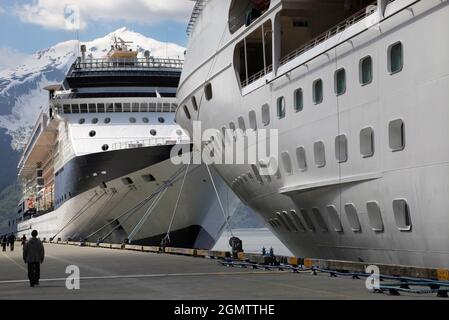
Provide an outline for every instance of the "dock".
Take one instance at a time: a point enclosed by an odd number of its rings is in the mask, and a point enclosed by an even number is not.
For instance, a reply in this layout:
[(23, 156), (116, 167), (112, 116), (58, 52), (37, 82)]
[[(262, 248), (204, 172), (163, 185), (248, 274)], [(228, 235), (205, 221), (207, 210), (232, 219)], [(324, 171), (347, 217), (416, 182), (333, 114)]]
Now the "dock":
[[(41, 269), (41, 278), (39, 286), (30, 289), (27, 277), (26, 266), (22, 260), (22, 250), (19, 243), (14, 251), (0, 252), (0, 299), (153, 299), (176, 300), (258, 300), (341, 299), (345, 300), (358, 299), (370, 300), (385, 299), (391, 300), (414, 299), (438, 299), (433, 293), (416, 295), (404, 293), (398, 296), (370, 292), (365, 286), (365, 279), (354, 279), (342, 277), (334, 277), (324, 273), (314, 275), (310, 272), (296, 273), (286, 270), (264, 270), (236, 267), (227, 267), (221, 264), (218, 259), (206, 258), (206, 252), (198, 251), (179, 251), (168, 254), (151, 252), (150, 248), (143, 251), (141, 246), (124, 248), (119, 245), (99, 247), (62, 244), (45, 243), (46, 257)], [(66, 289), (66, 268), (71, 265), (78, 266), (80, 273), (80, 288), (76, 290)]]

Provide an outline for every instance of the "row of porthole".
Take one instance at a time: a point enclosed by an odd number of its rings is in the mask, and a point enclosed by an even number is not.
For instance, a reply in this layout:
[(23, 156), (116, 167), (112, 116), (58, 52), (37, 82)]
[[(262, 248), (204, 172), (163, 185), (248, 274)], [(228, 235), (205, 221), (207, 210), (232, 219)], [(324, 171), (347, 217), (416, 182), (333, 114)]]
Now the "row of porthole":
[[(329, 232), (329, 227), (319, 208), (311, 208), (313, 214), (312, 217), (306, 209), (300, 209), (298, 214), (296, 210), (276, 212), (275, 217), (268, 220), (268, 223), (275, 229), (283, 228), (289, 232), (301, 232), (305, 233), (307, 231), (314, 232), (318, 229), (323, 232)], [(412, 231), (412, 226), (409, 206), (406, 199), (394, 199), (392, 205), (396, 227), (401, 231)], [(367, 214), (369, 226), (375, 233), (381, 233), (385, 230), (380, 207), (378, 201), (371, 201), (366, 203)], [(353, 203), (348, 203), (344, 205), (344, 209), (349, 227), (354, 233), (358, 233), (362, 232), (362, 228), (357, 209)], [(330, 225), (334, 231), (340, 233), (344, 232), (342, 221), (335, 205), (330, 205), (326, 207)]]
[[(405, 146), (405, 125), (403, 119), (397, 119), (389, 122), (388, 130), (389, 136), (389, 146), (391, 151), (394, 152), (404, 150)], [(360, 153), (363, 158), (366, 158), (374, 156), (374, 131), (372, 127), (366, 127), (361, 130), (359, 135), (360, 147)], [(348, 161), (348, 139), (346, 134), (341, 134), (335, 138), (335, 157), (338, 163), (343, 163)], [(323, 141), (316, 141), (313, 149), (315, 165), (319, 168), (325, 167), (326, 163), (325, 145)], [(304, 172), (308, 167), (305, 147), (301, 146), (296, 149), (296, 155), (297, 165), (300, 170)], [(293, 169), (292, 162), (288, 150), (281, 153), (282, 162), (284, 169), (287, 174), (293, 174)]]
[[(388, 48), (388, 70), (390, 74), (395, 74), (403, 70), (403, 46), (401, 42), (397, 42)], [(362, 86), (369, 85), (373, 80), (373, 61), (371, 56), (366, 56), (359, 61), (359, 81)], [(339, 68), (334, 75), (334, 91), (337, 96), (345, 94), (347, 86), (346, 83), (346, 72), (345, 68)], [(323, 94), (324, 88), (322, 79), (318, 79), (313, 82), (312, 89), (312, 99), (314, 104), (317, 105), (322, 103), (325, 95)], [(294, 91), (293, 99), (294, 103), (294, 111), (299, 112), (303, 110), (304, 106), (303, 88), (299, 88)], [(286, 105), (285, 98), (282, 96), (277, 99), (277, 115), (280, 120), (286, 116)]]
[[(205, 85), (204, 90), (204, 95), (207, 101), (209, 101), (211, 100), (213, 96), (212, 85), (213, 84), (209, 83)], [(198, 104), (195, 96), (192, 96), (191, 99), (191, 103), (194, 111), (198, 111)], [(191, 120), (191, 114), (186, 104), (185, 106), (184, 104), (183, 109), (187, 119)]]
[[(108, 117), (103, 120), (103, 121), (106, 125), (107, 124), (111, 123), (111, 118)], [(78, 122), (78, 124), (84, 124), (86, 123), (86, 119), (84, 118), (80, 118)], [(137, 121), (138, 120), (134, 117), (130, 117), (129, 120), (130, 123), (136, 123)], [(97, 118), (92, 118), (91, 123), (93, 124), (97, 124), (99, 121), (99, 119)], [(147, 117), (143, 117), (142, 120), (143, 123), (149, 123), (149, 118)], [(159, 123), (165, 123), (165, 118), (161, 117), (159, 117), (158, 120)]]
[[(405, 146), (405, 125), (403, 119), (397, 119), (389, 122), (389, 146), (392, 152), (404, 150)], [(374, 157), (374, 132), (372, 127), (365, 127), (360, 132), (360, 152), (363, 158)], [(335, 155), (337, 162), (342, 163), (348, 161), (348, 137), (344, 134), (335, 137)], [(315, 164), (318, 168), (322, 168), (326, 166), (325, 146), (323, 141), (318, 141), (314, 143), (314, 158)], [(298, 169), (303, 172), (307, 171), (308, 167), (305, 147), (301, 146), (296, 149), (296, 158)], [(290, 175), (293, 173), (293, 167), (290, 155), (287, 151), (281, 153), (281, 158), (285, 172)], [(231, 186), (235, 187), (254, 180), (250, 172), (241, 175), (233, 180)], [(263, 180), (256, 165), (251, 165), (254, 176), (259, 183), (263, 185)], [(265, 174), (265, 179), (269, 184), (271, 181), (271, 177)], [(275, 174), (276, 178), (282, 178), (279, 169)]]

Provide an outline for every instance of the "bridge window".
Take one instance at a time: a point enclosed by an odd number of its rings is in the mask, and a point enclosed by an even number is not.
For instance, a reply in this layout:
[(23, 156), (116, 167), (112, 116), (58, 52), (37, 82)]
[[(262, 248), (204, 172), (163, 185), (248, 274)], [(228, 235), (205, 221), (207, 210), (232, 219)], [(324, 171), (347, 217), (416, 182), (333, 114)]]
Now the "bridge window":
[(123, 106), (123, 112), (131, 112), (131, 104), (129, 103), (124, 103)]
[(148, 109), (148, 103), (141, 103), (140, 106), (140, 112), (146, 112), (150, 111)]
[(139, 104), (140, 103), (132, 103), (132, 112), (138, 112), (140, 111)]
[(96, 104), (90, 104), (88, 105), (89, 113), (96, 113)]
[(240, 82), (243, 87), (255, 81), (272, 71), (272, 26), (271, 21), (268, 21), (247, 36), (241, 42), (236, 45), (234, 53), (234, 65)]
[(229, 13), (228, 23), (230, 32), (234, 33), (238, 30), (243, 26), (248, 26), (254, 21), (258, 18), (269, 8), (270, 4), (270, 0), (233, 0), (230, 6)]
[(97, 103), (97, 112), (100, 113), (104, 113), (105, 111), (105, 105), (103, 103), (99, 103), (98, 105)]
[(86, 104), (80, 104), (80, 113), (88, 113), (88, 105)]
[(71, 105), (72, 113), (76, 114), (80, 113), (79, 106), (78, 104), (73, 104)]
[(108, 113), (112, 113), (114, 110), (113, 103), (106, 103), (106, 112)]

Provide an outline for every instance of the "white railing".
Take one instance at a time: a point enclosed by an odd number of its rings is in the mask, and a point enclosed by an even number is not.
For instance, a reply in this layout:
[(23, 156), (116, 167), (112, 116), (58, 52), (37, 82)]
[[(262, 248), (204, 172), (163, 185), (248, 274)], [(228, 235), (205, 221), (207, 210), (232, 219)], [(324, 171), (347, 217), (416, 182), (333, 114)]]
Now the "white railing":
[[(311, 49), (315, 47), (326, 40), (343, 31), (349, 27), (371, 15), (376, 12), (376, 7), (377, 1), (374, 1), (371, 6), (366, 7), (348, 18), (344, 21), (326, 31), (321, 34), (288, 54), (280, 60), (280, 64), (283, 65), (292, 60), (298, 56)], [(389, 0), (389, 2), (393, 2), (395, 0)], [(369, 7), (372, 10), (368, 10)]]
[(242, 87), (244, 87), (257, 80), (263, 77), (267, 74), (273, 71), (272, 65), (271, 65), (266, 68), (249, 77), (241, 82)]
[(190, 140), (184, 139), (181, 137), (175, 137), (172, 136), (168, 137), (155, 137), (144, 139), (134, 140), (122, 142), (112, 143), (110, 151), (117, 150), (139, 148), (146, 147), (163, 145), (186, 144), (190, 143)]

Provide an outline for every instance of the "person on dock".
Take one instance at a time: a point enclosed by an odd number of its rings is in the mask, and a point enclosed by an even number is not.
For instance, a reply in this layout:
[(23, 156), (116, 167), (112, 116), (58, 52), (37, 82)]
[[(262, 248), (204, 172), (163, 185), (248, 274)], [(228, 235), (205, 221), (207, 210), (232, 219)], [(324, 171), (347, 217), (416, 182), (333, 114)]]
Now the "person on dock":
[(21, 239), (21, 244), (23, 248), (27, 242), (27, 239), (25, 235), (23, 235)]
[(14, 247), (16, 239), (16, 236), (13, 234), (11, 234), (8, 239), (10, 250), (10, 251), (14, 251)]
[(8, 236), (4, 235), (1, 240), (2, 250), (4, 252), (6, 251), (7, 241), (8, 243), (7, 237)]
[(32, 238), (24, 245), (23, 250), (23, 258), (24, 262), (28, 265), (28, 277), (30, 282), (30, 286), (33, 287), (36, 285), (39, 285), (40, 273), (40, 264), (43, 264), (45, 254), (44, 247), (41, 241), (37, 238), (38, 232), (34, 229), (31, 234)]

